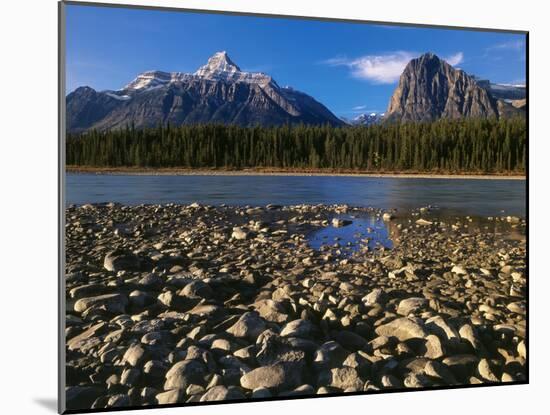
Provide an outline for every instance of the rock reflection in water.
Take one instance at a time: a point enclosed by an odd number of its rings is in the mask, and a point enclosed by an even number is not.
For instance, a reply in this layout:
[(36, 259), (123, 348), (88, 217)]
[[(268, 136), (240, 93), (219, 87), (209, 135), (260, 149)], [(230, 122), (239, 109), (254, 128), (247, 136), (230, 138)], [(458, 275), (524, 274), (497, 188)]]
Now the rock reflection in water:
[(379, 217), (375, 215), (362, 216), (344, 215), (337, 215), (336, 219), (351, 221), (351, 224), (344, 226), (336, 227), (331, 224), (330, 225), (312, 232), (308, 236), (309, 246), (315, 249), (328, 249), (323, 247), (335, 248), (340, 250), (345, 254), (367, 249), (372, 250), (383, 248), (390, 249), (394, 246), (390, 236), (391, 232), (390, 227), (390, 223), (384, 221)]

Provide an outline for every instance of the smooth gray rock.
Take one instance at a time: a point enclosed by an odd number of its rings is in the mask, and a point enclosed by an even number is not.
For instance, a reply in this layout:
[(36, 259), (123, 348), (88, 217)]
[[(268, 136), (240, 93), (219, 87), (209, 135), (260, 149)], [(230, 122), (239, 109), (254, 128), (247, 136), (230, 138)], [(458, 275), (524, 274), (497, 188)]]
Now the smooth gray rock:
[(254, 303), (254, 307), (261, 317), (268, 321), (276, 323), (282, 323), (288, 321), (289, 317), (288, 313), (288, 309), (284, 301), (277, 301), (270, 299), (264, 299)]
[(321, 385), (328, 386), (344, 390), (352, 389), (357, 391), (362, 389), (364, 383), (356, 369), (349, 367), (343, 367), (339, 368), (335, 368), (322, 372), (319, 376), (319, 382)]
[(296, 337), (309, 338), (315, 335), (318, 331), (311, 321), (302, 319), (298, 319), (287, 323), (281, 331), (281, 336), (285, 337)]
[(288, 390), (300, 385), (302, 381), (301, 365), (288, 364), (278, 364), (259, 367), (243, 375), (240, 380), (241, 386), (246, 389), (253, 390), (260, 388), (266, 388), (279, 391)]
[(74, 311), (81, 313), (85, 311), (91, 307), (103, 307), (106, 311), (114, 314), (117, 313), (121, 314), (125, 312), (126, 307), (128, 304), (128, 299), (124, 294), (107, 294), (98, 296), (82, 298), (77, 301), (74, 306)]
[(183, 398), (183, 391), (180, 389), (174, 389), (160, 393), (155, 396), (156, 400), (159, 405), (173, 404), (177, 403), (181, 403)]
[(213, 291), (211, 287), (207, 284), (199, 280), (195, 280), (185, 286), (178, 294), (179, 296), (191, 298), (201, 298), (208, 299), (212, 297)]
[(404, 341), (415, 338), (425, 338), (428, 334), (421, 321), (405, 317), (395, 319), (388, 323), (380, 326), (375, 329), (375, 331), (379, 336), (394, 337), (398, 338), (400, 341)]
[(386, 296), (383, 290), (379, 288), (377, 288), (373, 290), (368, 294), (362, 298), (362, 301), (368, 306), (372, 306), (378, 304), (383, 304), (385, 301)]
[(244, 399), (245, 397), (238, 389), (234, 388), (229, 388), (229, 389), (222, 385), (218, 385), (211, 388), (203, 395), (201, 396), (200, 400), (201, 402), (212, 401), (232, 400), (237, 399)]
[(410, 313), (415, 314), (422, 309), (428, 305), (428, 300), (424, 298), (420, 297), (411, 297), (413, 298), (408, 298), (401, 301), (397, 309), (397, 313), (404, 316), (408, 316)]
[(227, 329), (228, 333), (238, 338), (247, 338), (250, 340), (254, 340), (265, 330), (266, 326), (265, 322), (259, 316), (256, 312), (245, 312), (234, 325)]
[(122, 250), (115, 250), (108, 253), (107, 254), (104, 259), (104, 268), (110, 271), (119, 271), (123, 270), (134, 271), (139, 271), (141, 264), (141, 262), (139, 257), (129, 252)]
[(440, 340), (437, 336), (431, 334), (426, 337), (426, 341), (425, 345), (426, 349), (424, 356), (430, 359), (438, 359), (444, 356), (444, 350)]
[(185, 360), (176, 363), (169, 369), (165, 376), (166, 380), (164, 387), (165, 390), (176, 389), (180, 389), (184, 390), (191, 384), (204, 384), (204, 377), (207, 373), (205, 365), (197, 360)]
[(127, 349), (123, 357), (124, 362), (134, 367), (138, 365), (145, 357), (145, 350), (142, 346), (138, 344), (134, 344)]

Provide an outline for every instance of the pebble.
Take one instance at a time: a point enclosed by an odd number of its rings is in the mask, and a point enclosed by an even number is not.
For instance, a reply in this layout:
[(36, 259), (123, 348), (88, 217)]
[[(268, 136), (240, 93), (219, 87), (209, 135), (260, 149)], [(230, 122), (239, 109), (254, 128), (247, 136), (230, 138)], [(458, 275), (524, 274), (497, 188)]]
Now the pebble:
[[(515, 235), (525, 231), (525, 221), (511, 224), (504, 218), (496, 218), (487, 229), (463, 216), (444, 223), (431, 210), (403, 212), (396, 219), (389, 211), (340, 205), (243, 207), (168, 204), (129, 206), (108, 204), (66, 208), (67, 409), (116, 407), (245, 399), (496, 382), (509, 382), (526, 378), (525, 239), (496, 237), (514, 228)], [(358, 224), (362, 214), (386, 221), (394, 244), (392, 248), (371, 247), (367, 250), (355, 250), (342, 240), (335, 247), (332, 240), (319, 250), (309, 247), (308, 234), (332, 225)], [(95, 224), (82, 233), (82, 223)]]

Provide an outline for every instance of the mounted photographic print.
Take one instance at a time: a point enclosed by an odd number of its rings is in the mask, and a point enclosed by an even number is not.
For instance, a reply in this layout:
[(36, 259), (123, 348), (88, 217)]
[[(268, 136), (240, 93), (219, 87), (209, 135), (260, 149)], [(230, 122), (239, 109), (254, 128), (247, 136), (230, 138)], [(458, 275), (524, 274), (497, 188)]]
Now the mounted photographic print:
[(528, 32), (175, 9), (60, 2), (60, 411), (67, 413), (270, 400), (527, 383), (527, 298)]

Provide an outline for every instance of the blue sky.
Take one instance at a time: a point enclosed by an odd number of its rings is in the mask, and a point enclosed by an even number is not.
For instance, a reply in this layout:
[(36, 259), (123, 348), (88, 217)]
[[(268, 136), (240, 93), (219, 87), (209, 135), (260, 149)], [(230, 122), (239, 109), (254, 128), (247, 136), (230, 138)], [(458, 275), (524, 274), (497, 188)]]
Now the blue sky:
[(243, 70), (267, 72), (281, 85), (288, 85), (311, 95), (339, 116), (351, 117), (362, 112), (383, 112), (398, 81), (399, 74), (408, 60), (430, 50), (468, 73), (500, 83), (525, 83), (525, 36), (518, 34), (404, 27), (367, 24), (224, 15), (69, 5), (67, 9), (67, 91), (86, 85), (98, 90), (119, 89), (146, 70), (193, 72), (217, 51), (226, 50), (231, 58)]

